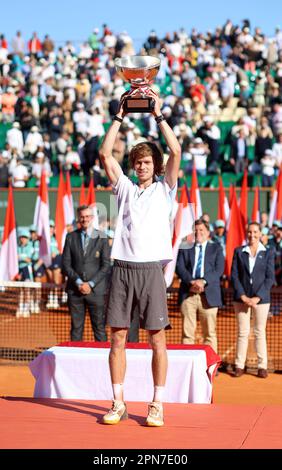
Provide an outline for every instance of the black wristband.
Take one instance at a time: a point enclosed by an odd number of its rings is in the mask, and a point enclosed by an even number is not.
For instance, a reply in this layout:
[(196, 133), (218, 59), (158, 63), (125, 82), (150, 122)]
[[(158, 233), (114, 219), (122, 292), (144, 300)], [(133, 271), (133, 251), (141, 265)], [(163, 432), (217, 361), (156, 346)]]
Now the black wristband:
[(156, 117), (155, 120), (157, 124), (159, 124), (166, 119), (165, 118), (161, 113), (161, 115)]
[(123, 119), (119, 117), (116, 115), (115, 115), (112, 120), (114, 121), (114, 120), (119, 122), (122, 123), (123, 121)]

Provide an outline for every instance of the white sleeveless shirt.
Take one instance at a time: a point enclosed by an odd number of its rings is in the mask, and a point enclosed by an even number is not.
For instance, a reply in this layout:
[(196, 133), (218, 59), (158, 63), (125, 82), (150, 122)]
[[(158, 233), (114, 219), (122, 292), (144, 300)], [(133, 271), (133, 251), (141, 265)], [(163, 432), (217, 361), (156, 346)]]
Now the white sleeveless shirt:
[(117, 198), (118, 210), (118, 217), (111, 254), (112, 258), (125, 261), (140, 262), (161, 261), (164, 265), (172, 259), (172, 245), (170, 223), (170, 216), (177, 189), (177, 184), (172, 190), (165, 180), (153, 183), (145, 189), (141, 189), (122, 173), (117, 183), (113, 188), (115, 194)]

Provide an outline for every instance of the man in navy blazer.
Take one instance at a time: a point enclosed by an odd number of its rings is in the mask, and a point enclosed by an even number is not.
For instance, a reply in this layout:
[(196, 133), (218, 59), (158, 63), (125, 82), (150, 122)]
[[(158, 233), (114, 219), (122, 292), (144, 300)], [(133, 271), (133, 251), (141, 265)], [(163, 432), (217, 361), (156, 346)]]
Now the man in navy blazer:
[(220, 282), (224, 269), (224, 258), (222, 249), (220, 243), (215, 243), (209, 240), (210, 231), (208, 223), (201, 219), (195, 220), (195, 245), (192, 247), (182, 247), (179, 251), (176, 268), (176, 272), (181, 279), (181, 283), (179, 293), (179, 301), (181, 305), (181, 311), (183, 318), (183, 336), (182, 340), (184, 344), (194, 344), (195, 340), (195, 332), (197, 324), (197, 313), (198, 313), (202, 328), (204, 343), (212, 346), (215, 351), (217, 351), (216, 320), (218, 308), (222, 305)]
[(66, 290), (68, 294), (68, 304), (71, 316), (71, 341), (81, 341), (83, 336), (86, 308), (87, 305), (89, 311), (92, 328), (96, 341), (107, 341), (105, 329), (105, 318), (104, 311), (106, 284), (110, 268), (110, 249), (107, 237), (104, 233), (91, 228), (93, 216), (91, 207), (86, 206), (80, 206), (77, 210), (79, 224), (81, 228), (72, 232), (67, 235), (62, 258), (63, 272), (68, 276)]
[(238, 332), (234, 376), (239, 377), (243, 376), (248, 346), (248, 339), (250, 331), (250, 316), (252, 311), (254, 318), (254, 331), (256, 348), (258, 359), (258, 377), (263, 378), (267, 378), (267, 355), (266, 332), (266, 326), (270, 304), (270, 296), (271, 288), (275, 281), (274, 262), (274, 250), (265, 247), (261, 242), (261, 232), (260, 225), (256, 222), (251, 222), (248, 226), (247, 237), (249, 243), (245, 246), (236, 248), (232, 261), (231, 278), (234, 290), (234, 305), (238, 327)]

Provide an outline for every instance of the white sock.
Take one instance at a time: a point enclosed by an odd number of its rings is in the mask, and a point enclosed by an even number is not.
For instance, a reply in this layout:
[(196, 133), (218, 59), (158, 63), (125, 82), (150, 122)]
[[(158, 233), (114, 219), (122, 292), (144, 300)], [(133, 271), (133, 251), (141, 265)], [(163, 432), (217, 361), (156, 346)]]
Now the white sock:
[(165, 387), (163, 386), (154, 386), (154, 396), (153, 401), (156, 402), (163, 402), (163, 399)]
[(113, 393), (114, 397), (114, 399), (119, 401), (123, 401), (123, 383), (119, 383), (121, 384), (112, 384)]

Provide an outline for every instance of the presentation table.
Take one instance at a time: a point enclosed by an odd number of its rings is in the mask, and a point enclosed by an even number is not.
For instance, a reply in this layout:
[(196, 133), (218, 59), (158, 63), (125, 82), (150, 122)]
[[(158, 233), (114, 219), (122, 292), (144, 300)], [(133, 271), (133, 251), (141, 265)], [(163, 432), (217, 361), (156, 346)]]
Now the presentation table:
[[(43, 352), (30, 363), (29, 367), (36, 380), (34, 394), (34, 398), (53, 398), (99, 400), (111, 400), (113, 396), (109, 370), (108, 359), (110, 348), (109, 343), (90, 343), (82, 342), (78, 343), (68, 342), (51, 348)], [(212, 397), (212, 381), (220, 361), (219, 357), (209, 345), (168, 345), (168, 370), (164, 401), (171, 403), (211, 403)], [(124, 385), (124, 400), (129, 401), (152, 401), (153, 385), (151, 370), (152, 351), (147, 344), (133, 343), (127, 345), (126, 355), (127, 359), (127, 367)]]

